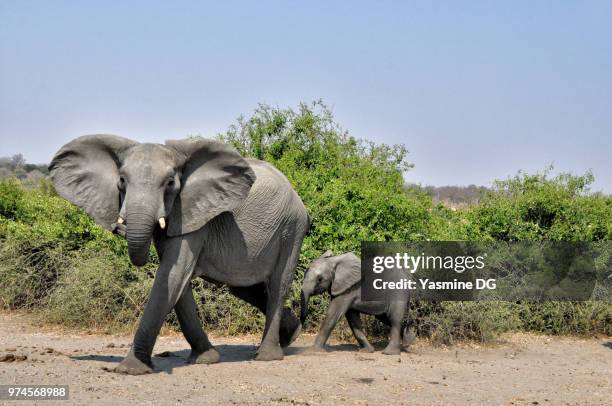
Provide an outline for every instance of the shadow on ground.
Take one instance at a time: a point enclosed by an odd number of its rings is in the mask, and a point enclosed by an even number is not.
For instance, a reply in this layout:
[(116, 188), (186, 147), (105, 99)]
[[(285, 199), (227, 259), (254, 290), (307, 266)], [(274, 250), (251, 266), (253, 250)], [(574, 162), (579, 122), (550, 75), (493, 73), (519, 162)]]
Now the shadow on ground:
[[(173, 369), (188, 366), (187, 360), (190, 353), (190, 349), (175, 351), (166, 351), (153, 355), (153, 361), (155, 368), (155, 373), (163, 372), (171, 374)], [(257, 346), (253, 345), (227, 345), (223, 344), (215, 347), (220, 352), (220, 362), (242, 362), (253, 361), (256, 354)], [(93, 361), (117, 364), (123, 360), (123, 356), (100, 354), (91, 354), (89, 355), (71, 356), (70, 358), (76, 361)], [(358, 346), (351, 344), (338, 344), (340, 345), (327, 346), (327, 352), (348, 351), (358, 351)], [(289, 356), (298, 355), (304, 353), (309, 347), (289, 347), (284, 349), (284, 355)], [(112, 370), (114, 366), (107, 368)]]
[[(171, 373), (174, 368), (178, 368), (188, 366), (187, 360), (190, 353), (190, 349), (175, 351), (165, 351), (154, 355), (152, 360), (154, 364), (156, 373), (162, 372)], [(219, 345), (215, 348), (219, 351), (221, 357), (219, 362), (241, 362), (253, 360), (257, 347), (253, 345)], [(121, 356), (100, 354), (91, 354), (93, 355), (71, 356), (70, 358), (77, 361), (95, 361), (113, 363), (119, 364), (125, 357)], [(112, 365), (109, 369), (115, 368)]]

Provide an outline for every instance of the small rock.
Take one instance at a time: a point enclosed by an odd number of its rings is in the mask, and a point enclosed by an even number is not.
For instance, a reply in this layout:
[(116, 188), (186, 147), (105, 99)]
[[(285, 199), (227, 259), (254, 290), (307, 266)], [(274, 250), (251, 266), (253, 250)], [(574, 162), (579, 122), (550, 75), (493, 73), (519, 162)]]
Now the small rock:
[(6, 354), (0, 355), (0, 362), (12, 362), (17, 361), (17, 362), (21, 361), (25, 361), (27, 358), (27, 356), (22, 354), (17, 355), (12, 353), (8, 353)]
[(115, 344), (111, 342), (112, 343), (107, 344), (106, 347), (107, 348), (115, 348), (116, 346)]
[(15, 355), (11, 353), (7, 353), (9, 354), (4, 354), (0, 355), (0, 362), (13, 362), (15, 359)]

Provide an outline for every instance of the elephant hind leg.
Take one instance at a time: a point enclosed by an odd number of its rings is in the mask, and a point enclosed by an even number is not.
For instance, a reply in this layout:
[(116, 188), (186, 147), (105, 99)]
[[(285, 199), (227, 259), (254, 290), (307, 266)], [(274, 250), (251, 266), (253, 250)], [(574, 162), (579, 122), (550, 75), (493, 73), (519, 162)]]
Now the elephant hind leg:
[(416, 338), (416, 331), (409, 325), (407, 324), (403, 326), (402, 331), (402, 347), (406, 349), (407, 349), (412, 345)]
[(366, 335), (363, 330), (359, 311), (354, 310), (350, 309), (346, 312), (345, 316), (352, 331), (361, 348), (361, 352), (373, 352), (374, 348), (369, 342)]
[(280, 345), (284, 348), (289, 346), (292, 342), (296, 340), (300, 333), (302, 328), (302, 325), (299, 319), (293, 312), (290, 308), (286, 307), (283, 310), (280, 325), (279, 335), (279, 339)]
[(220, 358), (219, 354), (210, 342), (200, 323), (197, 311), (197, 307), (193, 295), (191, 286), (187, 286), (174, 308), (183, 334), (191, 347), (191, 353), (188, 360), (188, 363), (209, 364), (218, 362)]
[(291, 244), (291, 251), (287, 252), (282, 252), (274, 270), (266, 284), (266, 323), (263, 340), (257, 352), (256, 360), (266, 361), (273, 360), (279, 360), (283, 358), (283, 352), (280, 343), (280, 334), (281, 320), (284, 312), (283, 307), (284, 301), (290, 289), (296, 267), (298, 262), (301, 245), (301, 239)]
[[(266, 314), (267, 300), (266, 285), (263, 283), (248, 287), (230, 287), (230, 292), (237, 297), (258, 308), (262, 313)], [(284, 307), (282, 312), (279, 335), (279, 339), (281, 347), (288, 347), (297, 337), (301, 330), (301, 323), (290, 308)]]
[(401, 335), (403, 314), (406, 307), (405, 303), (399, 301), (395, 301), (390, 304), (390, 308), (387, 315), (391, 325), (390, 338), (388, 345), (383, 351), (384, 354), (391, 355), (396, 355), (401, 353), (402, 343)]

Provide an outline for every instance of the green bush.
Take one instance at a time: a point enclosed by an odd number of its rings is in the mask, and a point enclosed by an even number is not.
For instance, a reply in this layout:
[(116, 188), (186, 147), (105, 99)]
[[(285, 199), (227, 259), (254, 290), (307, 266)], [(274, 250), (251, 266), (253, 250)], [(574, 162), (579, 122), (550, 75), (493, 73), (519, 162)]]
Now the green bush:
[(466, 219), (477, 226), (478, 230), (496, 240), (510, 241), (531, 240), (546, 240), (587, 241), (610, 240), (612, 236), (612, 199), (608, 196), (588, 193), (588, 186), (594, 181), (591, 172), (581, 176), (563, 174), (550, 178), (550, 168), (542, 173), (531, 175), (521, 172), (513, 178), (503, 181), (497, 181), (494, 189), (484, 196), (479, 205), (473, 207), (466, 212)]
[(521, 320), (519, 326), (522, 330), (557, 335), (573, 335), (588, 336), (601, 334), (612, 335), (612, 304), (608, 301), (591, 301), (582, 303), (566, 302), (555, 302), (525, 303), (516, 306), (515, 312)]
[[(259, 106), (250, 118), (241, 118), (218, 138), (233, 145), (244, 155), (269, 161), (285, 174), (306, 205), (313, 220), (312, 228), (303, 245), (296, 278), (287, 301), (297, 312), (301, 278), (309, 263), (326, 250), (359, 252), (361, 241), (477, 240), (565, 240), (606, 241), (612, 236), (612, 198), (588, 192), (588, 187), (593, 179), (591, 174), (550, 176), (550, 170), (534, 175), (520, 173), (513, 178), (499, 182), (476, 204), (457, 210), (433, 203), (426, 190), (404, 184), (403, 173), (410, 168), (405, 147), (373, 144), (353, 138), (336, 124), (330, 111), (320, 102), (300, 105), (296, 110)], [(129, 263), (126, 241), (103, 229), (79, 209), (56, 195), (48, 180), (43, 180), (38, 187), (12, 180), (0, 181), (0, 305), (7, 309), (20, 308), (35, 311), (54, 323), (113, 331), (132, 328), (141, 313), (155, 274), (158, 259), (152, 249), (149, 265), (137, 269)], [(612, 305), (608, 300), (582, 303), (422, 302), (411, 305), (409, 316), (418, 333), (437, 342), (452, 343), (458, 340), (489, 341), (500, 333), (516, 329), (557, 334), (611, 334)], [(192, 284), (201, 317), (206, 328), (232, 334), (261, 331), (265, 320), (258, 310), (231, 295), (226, 287), (218, 287), (202, 280), (194, 280)], [(323, 295), (312, 298), (308, 328), (314, 330), (326, 313), (328, 298)], [(378, 337), (387, 330), (372, 317), (365, 317), (365, 325), (371, 335)], [(335, 334), (348, 340), (350, 334), (344, 324)], [(167, 319), (171, 326), (179, 326), (173, 313)], [(609, 266), (598, 264), (601, 276)], [(602, 297), (610, 294), (603, 289)]]
[(430, 336), (434, 342), (452, 344), (459, 340), (471, 340), (485, 342), (493, 340), (498, 334), (520, 328), (520, 321), (512, 303), (504, 302), (443, 302), (437, 309), (421, 319), (420, 333)]
[(261, 105), (248, 120), (242, 118), (224, 134), (218, 135), (221, 140), (231, 144), (243, 155), (265, 160), (273, 164), (286, 175), (310, 212), (313, 222), (311, 233), (307, 240), (305, 254), (307, 259), (313, 258), (314, 254), (326, 249), (337, 251), (359, 250), (361, 240), (418, 240), (427, 237), (432, 216), (432, 199), (423, 191), (405, 189), (403, 173), (413, 166), (406, 161), (407, 151), (402, 145), (377, 145), (352, 138), (334, 122), (330, 111), (318, 101), (311, 105), (301, 104), (298, 111), (277, 109)]
[(110, 330), (119, 326), (132, 325), (142, 310), (153, 276), (154, 264), (143, 271), (132, 267), (127, 258), (127, 246), (125, 242), (94, 223), (92, 219), (75, 206), (54, 194), (46, 180), (36, 189), (28, 189), (15, 181), (0, 182), (0, 200), (2, 208), (0, 219), (0, 305), (5, 308), (18, 308), (40, 311), (49, 321), (74, 326), (102, 328)]
[(115, 255), (103, 251), (84, 249), (77, 252), (66, 260), (54, 288), (46, 298), (46, 302), (42, 312), (50, 322), (59, 323), (75, 327), (85, 326), (102, 330), (111, 331), (133, 325), (135, 319), (139, 317), (145, 305), (149, 290), (152, 286), (153, 278), (146, 273), (127, 265)]

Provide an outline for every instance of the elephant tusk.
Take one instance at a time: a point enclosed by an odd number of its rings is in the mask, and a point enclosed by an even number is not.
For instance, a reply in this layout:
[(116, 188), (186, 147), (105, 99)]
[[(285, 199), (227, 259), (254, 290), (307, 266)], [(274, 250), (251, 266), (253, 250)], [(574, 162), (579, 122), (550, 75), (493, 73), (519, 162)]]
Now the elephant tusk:
[(163, 217), (160, 217), (158, 221), (159, 221), (159, 224), (161, 229), (165, 229), (166, 225), (165, 220)]
[(117, 222), (117, 224), (122, 224), (124, 223), (124, 219), (122, 217), (118, 217)]

